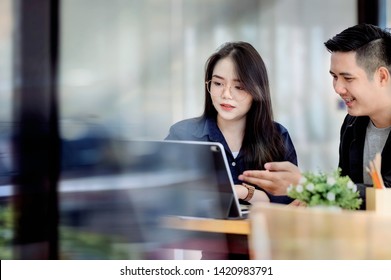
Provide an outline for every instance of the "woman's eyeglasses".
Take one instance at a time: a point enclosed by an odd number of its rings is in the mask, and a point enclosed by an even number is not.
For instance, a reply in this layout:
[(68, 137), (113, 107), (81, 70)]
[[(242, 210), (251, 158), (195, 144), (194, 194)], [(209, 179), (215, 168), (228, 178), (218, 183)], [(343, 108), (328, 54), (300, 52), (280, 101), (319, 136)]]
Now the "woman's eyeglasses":
[[(207, 89), (210, 94), (214, 96), (221, 96), (226, 89), (227, 85), (218, 80), (212, 79), (208, 81), (207, 80), (206, 85)], [(244, 100), (248, 94), (248, 93), (243, 86), (239, 83), (234, 83), (229, 87), (230, 91), (230, 95), (235, 99), (239, 101)]]

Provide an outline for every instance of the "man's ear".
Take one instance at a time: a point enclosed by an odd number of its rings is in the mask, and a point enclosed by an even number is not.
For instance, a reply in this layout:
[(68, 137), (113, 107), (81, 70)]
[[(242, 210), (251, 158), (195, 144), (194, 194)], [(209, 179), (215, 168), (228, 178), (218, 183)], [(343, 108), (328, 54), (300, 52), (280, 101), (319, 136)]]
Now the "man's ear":
[(377, 71), (378, 80), (381, 86), (384, 86), (390, 82), (390, 73), (388, 69), (386, 67), (382, 66), (383, 67), (379, 67)]

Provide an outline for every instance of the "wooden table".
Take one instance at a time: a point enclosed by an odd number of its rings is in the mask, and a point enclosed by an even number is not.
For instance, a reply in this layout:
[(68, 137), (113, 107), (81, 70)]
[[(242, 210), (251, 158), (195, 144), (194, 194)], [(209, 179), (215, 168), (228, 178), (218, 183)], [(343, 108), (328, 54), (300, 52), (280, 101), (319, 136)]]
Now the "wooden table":
[(184, 217), (170, 216), (162, 218), (162, 227), (174, 230), (189, 232), (193, 233), (191, 238), (170, 244), (168, 247), (192, 250), (202, 250), (203, 255), (203, 259), (249, 259), (248, 237), (250, 230), (250, 224), (248, 220), (225, 220), (202, 218)]
[(250, 224), (247, 219), (235, 220), (226, 220), (214, 219), (202, 218), (184, 217), (171, 216), (163, 218), (162, 223), (164, 227), (175, 229), (194, 231), (207, 232), (224, 233), (228, 234), (247, 235), (250, 233)]

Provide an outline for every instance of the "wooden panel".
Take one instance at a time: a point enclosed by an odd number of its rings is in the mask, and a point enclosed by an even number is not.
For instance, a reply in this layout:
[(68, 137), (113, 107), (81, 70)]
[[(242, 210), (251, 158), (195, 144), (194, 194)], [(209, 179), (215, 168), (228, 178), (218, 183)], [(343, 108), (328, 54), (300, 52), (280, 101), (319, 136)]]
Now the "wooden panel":
[(374, 212), (335, 210), (286, 206), (267, 204), (258, 204), (253, 206), (250, 214), (251, 232), (249, 239), (251, 257), (255, 259), (379, 259), (391, 259), (391, 215), (379, 215)]

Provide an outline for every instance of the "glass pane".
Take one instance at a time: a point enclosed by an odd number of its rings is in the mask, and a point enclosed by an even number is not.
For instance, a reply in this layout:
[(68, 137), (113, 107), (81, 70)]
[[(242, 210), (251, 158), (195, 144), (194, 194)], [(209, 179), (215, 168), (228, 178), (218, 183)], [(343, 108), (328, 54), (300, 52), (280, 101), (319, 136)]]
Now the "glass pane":
[[(72, 178), (96, 178), (106, 171), (89, 169), (102, 158), (100, 153), (112, 139), (162, 139), (167, 135), (170, 125), (182, 119), (198, 116), (203, 112), (204, 65), (207, 58), (216, 48), (225, 42), (235, 40), (248, 41), (257, 48), (267, 63), (272, 91), (275, 119), (289, 129), (298, 153), (300, 166), (303, 170), (316, 169), (328, 170), (337, 168), (339, 129), (346, 111), (340, 104), (334, 91), (329, 73), (329, 56), (322, 43), (343, 29), (356, 23), (356, 1), (322, 0), (218, 0), (214, 1), (204, 0), (147, 0), (143, 1), (70, 0), (61, 2), (61, 66), (60, 70), (61, 130), (64, 143), (64, 174), (73, 170)], [(123, 246), (120, 240), (115, 240), (110, 248), (106, 247), (108, 235), (97, 234), (93, 229), (99, 219), (110, 219), (102, 209), (111, 209), (116, 201), (123, 203), (125, 198), (117, 193), (89, 193), (96, 199), (96, 215), (83, 216), (84, 211), (78, 208), (87, 197), (80, 197), (76, 193), (61, 201), (63, 218), (75, 225), (79, 239), (95, 234), (97, 245), (105, 252), (85, 255), (80, 251), (75, 252), (63, 245), (64, 258), (121, 257), (123, 252), (114, 251), (119, 248), (128, 248), (129, 258), (137, 257), (136, 243)], [(110, 182), (103, 187), (110, 192)], [(90, 232), (81, 232), (89, 227)], [(64, 185), (67, 178), (62, 177)]]
[(385, 2), (386, 18), (386, 27), (390, 28), (391, 24), (391, 0), (386, 0)]
[(8, 259), (12, 258), (12, 250), (11, 245), (13, 233), (12, 228), (12, 221), (10, 199), (9, 199), (11, 190), (10, 181), (10, 173), (12, 169), (11, 138), (12, 90), (12, 23), (13, 19), (12, 8), (12, 0), (0, 0), (0, 87), (0, 259)]

